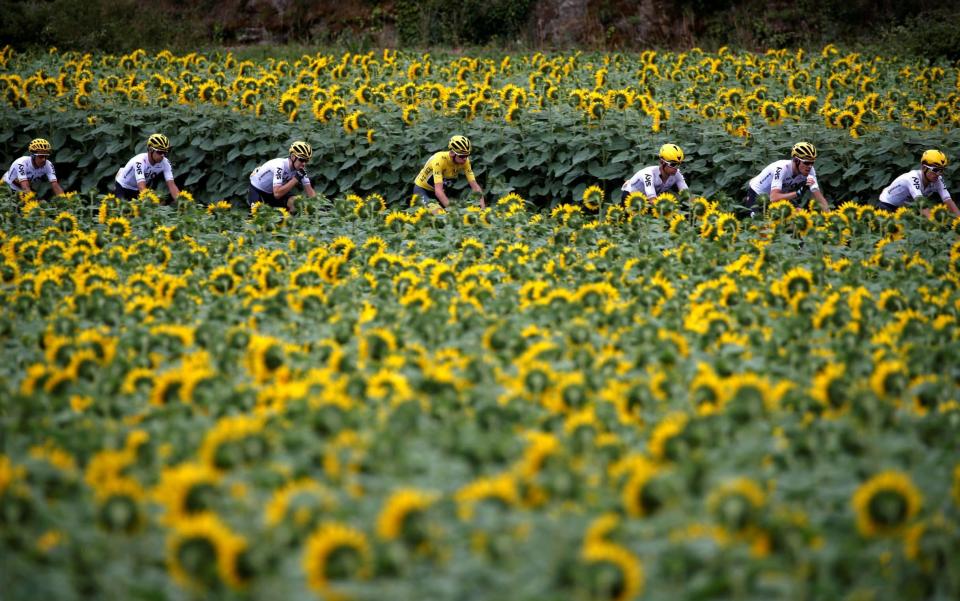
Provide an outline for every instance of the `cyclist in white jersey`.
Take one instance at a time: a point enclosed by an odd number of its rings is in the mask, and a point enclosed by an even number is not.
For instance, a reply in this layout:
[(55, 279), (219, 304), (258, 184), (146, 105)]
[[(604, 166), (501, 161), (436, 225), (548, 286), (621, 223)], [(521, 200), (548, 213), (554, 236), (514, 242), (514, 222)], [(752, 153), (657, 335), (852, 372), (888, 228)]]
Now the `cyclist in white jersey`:
[(16, 159), (2, 178), (13, 192), (32, 192), (31, 183), (45, 177), (50, 183), (53, 192), (57, 195), (63, 195), (64, 191), (58, 182), (53, 163), (48, 158), (52, 151), (51, 144), (45, 139), (38, 138), (31, 141), (28, 147), (29, 155)]
[(117, 173), (115, 179), (115, 193), (118, 197), (128, 200), (136, 199), (141, 192), (149, 188), (154, 188), (159, 182), (159, 178), (162, 174), (173, 201), (179, 196), (179, 190), (175, 183), (171, 165), (167, 157), (171, 149), (170, 142), (165, 135), (157, 133), (148, 137), (147, 152), (133, 156)]
[[(909, 205), (920, 196), (931, 197), (935, 194), (947, 207), (955, 215), (960, 215), (958, 208), (944, 184), (942, 174), (948, 162), (946, 155), (939, 150), (931, 149), (924, 152), (921, 158), (920, 169), (910, 171), (898, 177), (881, 192), (877, 208), (888, 211), (895, 211), (901, 207)], [(923, 207), (922, 213), (929, 218), (929, 210)]]
[(621, 190), (627, 194), (635, 192), (642, 192), (648, 200), (652, 200), (664, 193), (672, 190), (678, 192), (688, 189), (686, 182), (679, 168), (685, 157), (681, 148), (675, 144), (668, 143), (661, 147), (659, 153), (659, 165), (650, 166), (640, 170), (622, 185)]
[(787, 199), (796, 206), (801, 206), (809, 192), (815, 197), (823, 211), (829, 211), (829, 205), (820, 188), (814, 167), (814, 163), (817, 157), (817, 149), (809, 142), (799, 142), (793, 146), (790, 159), (777, 161), (764, 168), (761, 173), (750, 180), (744, 206), (749, 210), (751, 218), (757, 213), (756, 200), (759, 195), (769, 195), (771, 203)]
[(285, 208), (292, 213), (295, 209), (292, 190), (297, 184), (301, 185), (307, 197), (315, 198), (316, 194), (305, 169), (312, 156), (312, 147), (304, 141), (296, 141), (290, 146), (288, 158), (279, 157), (266, 162), (250, 174), (247, 203), (251, 207), (259, 201), (274, 207)]

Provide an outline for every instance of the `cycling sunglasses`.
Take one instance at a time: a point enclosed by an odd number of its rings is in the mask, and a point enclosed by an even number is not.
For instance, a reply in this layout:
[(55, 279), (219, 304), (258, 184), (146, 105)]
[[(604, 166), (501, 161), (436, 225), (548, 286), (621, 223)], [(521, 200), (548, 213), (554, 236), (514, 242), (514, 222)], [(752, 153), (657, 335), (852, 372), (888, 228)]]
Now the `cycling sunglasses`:
[(468, 154), (462, 154), (454, 152), (455, 153), (453, 153), (455, 157), (464, 159), (468, 159), (470, 155)]
[(800, 160), (800, 164), (801, 163), (807, 166), (814, 166), (815, 162), (816, 161), (810, 160)]
[(936, 174), (942, 174), (944, 171), (944, 167), (935, 167), (927, 165), (923, 165), (925, 168), (935, 173)]
[(661, 159), (661, 162), (665, 165), (672, 168), (679, 168), (679, 167), (682, 163), (679, 161), (669, 161)]

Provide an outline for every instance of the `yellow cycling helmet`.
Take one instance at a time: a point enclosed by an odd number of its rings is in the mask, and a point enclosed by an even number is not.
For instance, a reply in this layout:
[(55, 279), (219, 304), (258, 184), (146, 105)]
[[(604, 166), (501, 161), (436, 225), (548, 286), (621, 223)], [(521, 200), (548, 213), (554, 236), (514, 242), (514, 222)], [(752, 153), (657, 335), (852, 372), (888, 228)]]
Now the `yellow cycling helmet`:
[(817, 150), (810, 142), (799, 142), (793, 146), (791, 156), (803, 160), (814, 161), (817, 157)]
[(51, 153), (52, 149), (50, 142), (45, 139), (39, 138), (32, 140), (29, 144), (28, 149), (31, 154), (48, 155)]
[(678, 145), (670, 143), (662, 145), (659, 151), (659, 159), (672, 163), (682, 163), (685, 157), (682, 149)]
[(929, 149), (924, 152), (921, 158), (921, 164), (930, 167), (942, 168), (946, 166), (948, 162), (948, 160), (945, 154), (939, 150), (933, 149)]
[(289, 153), (295, 157), (306, 161), (312, 158), (312, 147), (304, 141), (296, 141), (289, 147)]
[(171, 145), (168, 138), (164, 135), (160, 133), (155, 133), (150, 136), (147, 143), (148, 149), (164, 152), (169, 152), (171, 149)]
[(450, 140), (448, 146), (449, 149), (460, 155), (470, 155), (472, 148), (470, 140), (466, 137), (461, 135), (454, 135)]

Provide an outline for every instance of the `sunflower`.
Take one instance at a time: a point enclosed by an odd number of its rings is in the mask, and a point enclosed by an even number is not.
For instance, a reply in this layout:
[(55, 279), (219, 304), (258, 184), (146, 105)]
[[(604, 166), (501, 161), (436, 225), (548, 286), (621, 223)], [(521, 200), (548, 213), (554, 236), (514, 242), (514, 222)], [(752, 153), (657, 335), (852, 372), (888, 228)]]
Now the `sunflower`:
[(769, 125), (776, 127), (781, 125), (786, 115), (786, 111), (784, 110), (783, 106), (776, 102), (768, 100), (763, 102), (760, 108), (760, 112)]
[(626, 548), (618, 544), (601, 541), (593, 541), (584, 544), (580, 556), (587, 570), (585, 577), (591, 599), (609, 599), (613, 601), (625, 601), (636, 598), (642, 591), (644, 584), (644, 573), (641, 561)]
[(400, 540), (413, 549), (419, 547), (428, 541), (429, 536), (424, 519), (425, 511), (437, 500), (438, 495), (414, 489), (401, 489), (392, 493), (384, 503), (383, 507), (377, 519), (376, 528), (377, 535), (387, 541)]
[(454, 498), (458, 506), (458, 514), (461, 520), (466, 521), (472, 519), (475, 507), (480, 503), (486, 501), (493, 501), (504, 507), (517, 506), (520, 501), (520, 497), (516, 479), (513, 474), (505, 473), (496, 476), (482, 477), (463, 486), (456, 492)]
[(315, 527), (319, 517), (331, 511), (336, 505), (336, 500), (333, 494), (316, 481), (306, 478), (287, 483), (276, 490), (264, 506), (264, 520), (267, 526), (276, 527), (284, 520), (289, 518), (296, 526), (298, 530)]
[(364, 579), (370, 576), (372, 559), (369, 543), (364, 533), (347, 525), (335, 522), (325, 522), (318, 527), (306, 541), (302, 564), (310, 588), (328, 598), (338, 598), (334, 586), (340, 581), (355, 579)]
[(404, 107), (402, 113), (402, 120), (405, 125), (409, 126), (414, 124), (418, 120), (419, 116), (419, 109), (414, 105), (409, 105)]
[(167, 565), (171, 575), (182, 586), (194, 590), (214, 587), (219, 581), (234, 589), (242, 589), (250, 574), (245, 562), (246, 540), (233, 532), (215, 515), (208, 512), (176, 523), (167, 541)]
[(598, 186), (594, 185), (585, 189), (582, 196), (582, 202), (584, 207), (591, 211), (597, 211), (604, 199), (604, 191)]
[(813, 289), (813, 276), (811, 272), (804, 267), (798, 266), (787, 272), (778, 282), (779, 286), (775, 292), (787, 300), (792, 300), (810, 293)]
[(906, 366), (903, 361), (895, 360), (883, 361), (876, 365), (870, 379), (870, 387), (879, 398), (898, 398), (906, 390), (909, 378), (909, 374)]
[(707, 502), (709, 512), (728, 530), (737, 533), (742, 533), (756, 526), (759, 518), (758, 513), (766, 506), (766, 495), (759, 485), (750, 479), (741, 477), (724, 483), (713, 490), (709, 496)]
[(108, 530), (130, 533), (138, 530), (143, 523), (145, 518), (142, 504), (146, 495), (141, 485), (131, 478), (118, 477), (112, 478), (97, 486), (96, 493), (99, 504), (99, 508), (97, 516), (99, 524)]
[(622, 503), (628, 514), (634, 517), (644, 517), (652, 515), (664, 506), (668, 501), (664, 496), (664, 492), (659, 485), (658, 478), (664, 474), (663, 468), (642, 458), (634, 463), (621, 495)]
[(112, 236), (120, 238), (127, 238), (131, 236), (131, 227), (129, 222), (123, 217), (115, 217), (107, 220), (106, 227), (106, 231)]
[(860, 533), (868, 538), (901, 534), (909, 523), (918, 513), (922, 504), (922, 497), (907, 474), (893, 470), (881, 472), (859, 486), (852, 497), (851, 502), (856, 515), (857, 527)]
[(196, 463), (183, 463), (170, 468), (165, 468), (161, 471), (159, 481), (151, 494), (154, 499), (166, 508), (164, 523), (173, 524), (211, 510), (220, 493), (219, 488), (220, 477), (216, 471), (208, 465)]
[(263, 457), (266, 453), (266, 441), (263, 436), (264, 418), (257, 416), (242, 415), (225, 416), (206, 432), (198, 453), (201, 462), (216, 470), (229, 469), (243, 463), (253, 462)]
[(690, 418), (684, 413), (678, 412), (673, 412), (668, 414), (660, 421), (651, 434), (647, 444), (648, 449), (652, 457), (658, 460), (670, 460), (675, 459), (671, 443), (675, 439), (682, 435)]
[(712, 368), (704, 363), (700, 363), (697, 374), (691, 382), (689, 388), (691, 402), (696, 411), (701, 414), (706, 415), (722, 412), (724, 407), (731, 395), (729, 388), (717, 375)]

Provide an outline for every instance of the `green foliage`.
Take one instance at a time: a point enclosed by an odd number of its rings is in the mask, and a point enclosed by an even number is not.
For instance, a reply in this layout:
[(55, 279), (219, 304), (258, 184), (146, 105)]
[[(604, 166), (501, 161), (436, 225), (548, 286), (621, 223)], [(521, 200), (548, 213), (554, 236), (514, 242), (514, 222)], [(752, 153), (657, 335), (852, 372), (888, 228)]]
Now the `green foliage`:
[(460, 44), (484, 45), (496, 40), (513, 40), (523, 34), (535, 3), (531, 0), (464, 0), (457, 2), (449, 2), (445, 0), (427, 0), (421, 1), (397, 0), (394, 10), (399, 39), (405, 45), (421, 46), (425, 44), (441, 45)]
[(204, 27), (198, 20), (189, 18), (184, 10), (178, 15), (165, 10), (155, 2), (142, 2), (135, 0), (92, 0), (81, 2), (66, 0), (42, 0), (26, 3), (9, 0), (0, 0), (0, 13), (6, 16), (0, 20), (0, 40), (16, 47), (53, 47), (88, 51), (117, 52), (135, 48), (157, 49), (164, 48), (180, 48), (208, 41)]

